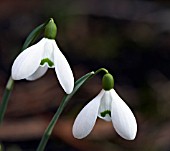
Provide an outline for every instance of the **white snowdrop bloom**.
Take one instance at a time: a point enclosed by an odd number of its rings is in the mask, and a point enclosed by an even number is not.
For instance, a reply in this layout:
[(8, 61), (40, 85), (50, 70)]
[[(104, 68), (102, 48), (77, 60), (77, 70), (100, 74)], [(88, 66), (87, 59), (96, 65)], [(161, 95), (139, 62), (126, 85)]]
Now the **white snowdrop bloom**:
[(29, 47), (19, 54), (19, 55), (15, 60), (12, 66), (12, 78), (15, 80), (27, 79), (28, 80), (35, 80), (43, 76), (46, 72), (48, 68), (55, 68), (55, 71), (60, 84), (66, 93), (69, 94), (72, 92), (74, 85), (74, 79), (72, 71), (68, 62), (65, 57), (59, 49), (57, 45), (55, 40), (50, 38), (42, 38), (39, 42)]
[(135, 138), (137, 131), (137, 125), (136, 120), (132, 112), (125, 102), (120, 98), (114, 89), (106, 90), (102, 89), (100, 93), (82, 109), (75, 120), (72, 131), (73, 131), (73, 136), (76, 138), (81, 139), (87, 136), (92, 130), (96, 122), (97, 118), (98, 117), (106, 121), (112, 121), (113, 126), (118, 134), (125, 139), (129, 140), (133, 140)]

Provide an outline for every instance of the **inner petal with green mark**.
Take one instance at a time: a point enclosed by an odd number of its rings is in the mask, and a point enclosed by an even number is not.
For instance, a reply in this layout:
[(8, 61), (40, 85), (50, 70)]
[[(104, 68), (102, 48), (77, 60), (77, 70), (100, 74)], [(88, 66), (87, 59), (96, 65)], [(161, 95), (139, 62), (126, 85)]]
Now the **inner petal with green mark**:
[(42, 58), (40, 65), (42, 66), (47, 63), (49, 67), (52, 67), (50, 68), (54, 67), (54, 63), (49, 59), (48, 58), (44, 58), (43, 60)]
[(100, 113), (101, 117), (106, 117), (104, 116), (109, 115), (111, 118), (111, 111), (110, 110), (106, 110)]

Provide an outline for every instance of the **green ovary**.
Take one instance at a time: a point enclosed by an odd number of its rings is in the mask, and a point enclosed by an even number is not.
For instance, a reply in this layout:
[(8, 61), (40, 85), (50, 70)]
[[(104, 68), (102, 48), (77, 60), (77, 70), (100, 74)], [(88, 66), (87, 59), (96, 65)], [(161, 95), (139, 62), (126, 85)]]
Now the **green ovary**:
[(111, 118), (111, 111), (109, 110), (105, 110), (105, 111), (100, 113), (101, 116), (104, 117), (108, 114)]
[(44, 65), (46, 63), (51, 67), (55, 66), (54, 65), (54, 64), (50, 59), (46, 58), (44, 58), (43, 60), (42, 58), (40, 65)]

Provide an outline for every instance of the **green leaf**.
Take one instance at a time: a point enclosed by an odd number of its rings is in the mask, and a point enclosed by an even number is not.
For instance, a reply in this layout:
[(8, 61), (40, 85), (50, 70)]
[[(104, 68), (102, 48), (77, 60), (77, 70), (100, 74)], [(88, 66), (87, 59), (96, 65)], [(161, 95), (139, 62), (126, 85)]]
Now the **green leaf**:
[(44, 23), (35, 28), (29, 35), (25, 41), (23, 45), (22, 50), (26, 49), (30, 44), (32, 44), (41, 33), (44, 29), (47, 23), (47, 22)]
[(94, 72), (91, 72), (87, 74), (82, 77), (75, 82), (75, 86), (71, 94), (69, 94), (65, 95), (61, 102), (61, 103), (57, 111), (53, 117), (45, 131), (38, 147), (36, 151), (44, 151), (46, 145), (50, 136), (55, 125), (58, 119), (64, 108), (73, 95), (75, 94), (84, 83), (95, 75)]
[(74, 88), (71, 94), (66, 95), (64, 99), (65, 99), (65, 102), (67, 102), (78, 90), (90, 77), (91, 79), (93, 75), (94, 77), (94, 72), (89, 72), (91, 73), (88, 73), (76, 81), (75, 84)]
[(45, 22), (34, 29), (28, 36), (23, 45), (22, 50), (22, 51), (28, 47), (28, 46), (32, 44), (45, 28), (46, 26), (49, 22), (49, 21), (53, 20), (51, 18)]

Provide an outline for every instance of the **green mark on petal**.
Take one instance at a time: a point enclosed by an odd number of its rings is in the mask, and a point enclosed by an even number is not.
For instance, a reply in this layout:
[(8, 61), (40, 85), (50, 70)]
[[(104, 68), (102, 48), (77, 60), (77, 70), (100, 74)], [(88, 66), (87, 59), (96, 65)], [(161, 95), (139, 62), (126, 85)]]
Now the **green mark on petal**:
[(51, 67), (55, 66), (54, 65), (54, 64), (50, 59), (46, 58), (44, 59), (42, 59), (40, 65), (44, 65), (46, 63)]
[(111, 111), (107, 110), (105, 110), (105, 111), (100, 113), (101, 116), (104, 117), (108, 114), (111, 118)]

